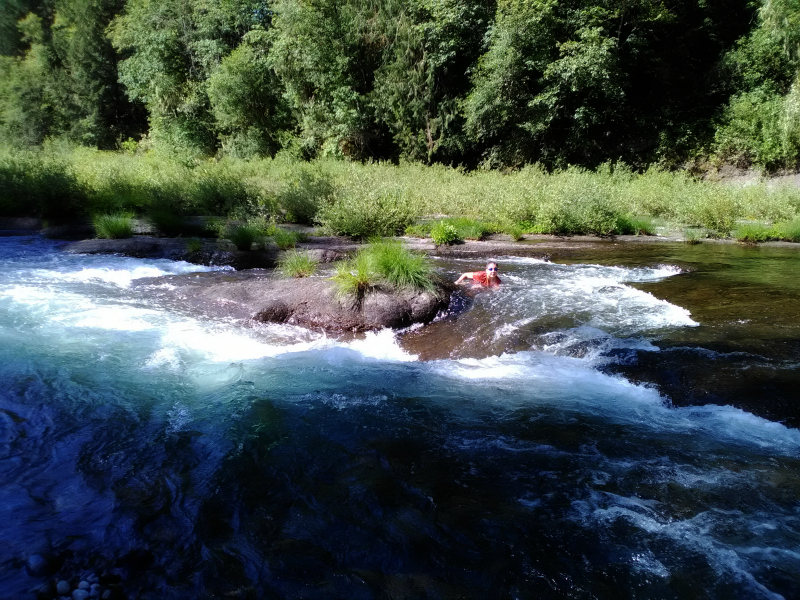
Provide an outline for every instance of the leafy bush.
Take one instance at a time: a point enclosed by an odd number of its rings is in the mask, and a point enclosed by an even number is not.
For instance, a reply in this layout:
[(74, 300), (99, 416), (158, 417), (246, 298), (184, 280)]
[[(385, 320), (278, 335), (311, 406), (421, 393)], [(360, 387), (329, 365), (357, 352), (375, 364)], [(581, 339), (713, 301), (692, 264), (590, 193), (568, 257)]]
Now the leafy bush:
[(655, 235), (655, 227), (651, 219), (646, 217), (638, 217), (623, 215), (618, 218), (617, 233), (624, 235)]
[(339, 198), (334, 203), (323, 206), (318, 215), (318, 221), (326, 232), (351, 237), (355, 239), (366, 239), (376, 236), (384, 237), (397, 235), (403, 232), (407, 226), (413, 222), (415, 216), (407, 202), (396, 192), (371, 191), (364, 194), (349, 194)]
[(130, 213), (119, 213), (115, 214), (97, 215), (93, 218), (93, 223), (97, 237), (105, 239), (118, 239), (129, 238), (134, 234), (133, 223), (133, 215)]
[(11, 216), (35, 216), (49, 218), (58, 218), (77, 215), (86, 209), (86, 192), (72, 171), (67, 159), (40, 151), (5, 151), (0, 154), (0, 215)]
[(296, 176), (285, 183), (278, 196), (278, 203), (285, 212), (284, 219), (289, 222), (313, 225), (320, 207), (332, 201), (334, 194), (334, 185), (330, 176), (324, 173), (315, 173), (307, 169), (301, 169)]
[(431, 228), (430, 234), (433, 241), (437, 246), (455, 244), (463, 242), (463, 238), (459, 235), (458, 231), (454, 225), (444, 222), (439, 222)]
[(277, 270), (282, 276), (287, 277), (299, 278), (313, 275), (319, 263), (311, 257), (308, 253), (295, 251), (290, 252), (283, 252), (279, 258)]

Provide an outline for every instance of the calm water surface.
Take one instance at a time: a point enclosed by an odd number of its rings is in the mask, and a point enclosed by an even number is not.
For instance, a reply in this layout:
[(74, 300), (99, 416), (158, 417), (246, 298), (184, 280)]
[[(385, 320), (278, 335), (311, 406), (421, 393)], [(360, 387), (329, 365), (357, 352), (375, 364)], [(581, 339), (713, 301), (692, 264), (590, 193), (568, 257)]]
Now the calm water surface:
[[(550, 261), (499, 256), (503, 288), (459, 297), (453, 312), (430, 326), (345, 340), (286, 326), (243, 327), (170, 308), (158, 277), (206, 269), (172, 261), (61, 254), (58, 243), (35, 237), (0, 237), (0, 491), (0, 597), (34, 598), (42, 583), (94, 573), (115, 578), (118, 598), (800, 598), (800, 444), (797, 366), (800, 362), (800, 250), (703, 245), (613, 246), (552, 256)], [(446, 274), (479, 268), (473, 261), (439, 261)], [(31, 555), (47, 558), (47, 574), (30, 569)]]

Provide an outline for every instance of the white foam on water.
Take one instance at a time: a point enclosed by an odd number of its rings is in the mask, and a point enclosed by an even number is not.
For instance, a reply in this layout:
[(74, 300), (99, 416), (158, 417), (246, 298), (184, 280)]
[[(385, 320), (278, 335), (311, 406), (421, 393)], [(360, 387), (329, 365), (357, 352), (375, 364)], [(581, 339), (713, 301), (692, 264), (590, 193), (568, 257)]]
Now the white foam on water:
[(596, 370), (591, 361), (531, 351), (480, 359), (443, 360), (429, 363), (428, 368), (441, 380), (470, 385), (477, 388), (470, 393), (477, 393), (481, 389), (492, 392), (490, 402), (516, 407), (520, 405), (547, 406), (599, 417), (610, 422), (632, 424), (661, 434), (665, 433), (682, 436), (697, 436), (727, 444), (741, 444), (788, 456), (800, 455), (800, 431), (729, 406), (712, 405), (680, 408), (670, 407), (656, 390), (648, 386), (635, 384), (621, 377), (607, 375)]
[(571, 318), (578, 324), (588, 325), (615, 335), (629, 336), (646, 333), (663, 328), (697, 326), (689, 311), (657, 297), (651, 293), (632, 287), (629, 283), (653, 282), (680, 274), (683, 270), (673, 265), (631, 268), (583, 264), (571, 265), (557, 264), (535, 259), (501, 259), (500, 263), (515, 268), (502, 274), (505, 285), (492, 294), (481, 294), (475, 300), (499, 317), (501, 323), (492, 333), (495, 337), (495, 341), (538, 322), (562, 318)]
[[(661, 516), (653, 507), (659, 503), (652, 502), (653, 508), (638, 498), (629, 498), (605, 492), (594, 492), (588, 500), (577, 501), (573, 503), (574, 518), (585, 526), (607, 528), (620, 519), (652, 536), (666, 538), (690, 551), (702, 554), (720, 578), (727, 581), (734, 580), (750, 589), (754, 597), (772, 600), (784, 600), (783, 596), (772, 591), (756, 579), (752, 573), (753, 567), (748, 559), (752, 553), (749, 548), (718, 540), (713, 536), (717, 524), (725, 531), (738, 521), (748, 521), (753, 517), (737, 512), (714, 510), (702, 512), (689, 519), (674, 520)], [(654, 557), (647, 557), (643, 563), (641, 554), (633, 553), (630, 559), (634, 568), (643, 567), (649, 572), (662, 576), (669, 575), (669, 569)], [(762, 548), (758, 548), (759, 554), (774, 554), (769, 550), (775, 550), (780, 556), (780, 549)]]
[(401, 348), (398, 342), (396, 334), (393, 330), (387, 329), (383, 329), (376, 332), (367, 332), (363, 339), (357, 339), (345, 344), (346, 347), (357, 352), (366, 358), (376, 359), (388, 361), (410, 362), (418, 360), (418, 356), (407, 352)]

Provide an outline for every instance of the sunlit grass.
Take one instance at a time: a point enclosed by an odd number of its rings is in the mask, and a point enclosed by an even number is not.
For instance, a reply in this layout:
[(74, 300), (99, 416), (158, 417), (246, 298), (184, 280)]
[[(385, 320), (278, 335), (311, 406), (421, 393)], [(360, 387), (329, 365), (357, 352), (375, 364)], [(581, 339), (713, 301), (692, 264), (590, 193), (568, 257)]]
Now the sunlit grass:
[(359, 299), (372, 287), (382, 284), (396, 288), (435, 291), (436, 287), (433, 277), (433, 268), (427, 257), (410, 250), (397, 240), (383, 239), (373, 239), (369, 244), (359, 249), (352, 258), (338, 263), (333, 278), (338, 294), (343, 297), (353, 297)]
[(307, 277), (313, 275), (319, 263), (307, 253), (294, 250), (281, 253), (278, 262), (277, 270), (284, 277), (298, 278)]
[(133, 237), (134, 232), (133, 221), (133, 215), (130, 213), (116, 213), (114, 214), (106, 214), (96, 215), (93, 219), (93, 224), (97, 237), (105, 239), (121, 239)]
[[(450, 222), (462, 239), (479, 239), (491, 231), (502, 231), (515, 236), (528, 233), (617, 235), (623, 233), (652, 234), (648, 219), (674, 222), (678, 228), (701, 228), (711, 236), (727, 237), (743, 219), (787, 224), (800, 217), (800, 188), (758, 182), (748, 186), (736, 186), (696, 179), (684, 172), (669, 172), (653, 168), (639, 174), (620, 164), (605, 164), (594, 170), (572, 168), (551, 172), (532, 165), (511, 173), (482, 170), (468, 172), (439, 165), (373, 163), (367, 164), (325, 159), (307, 163), (281, 155), (274, 159), (179, 160), (166, 154), (131, 155), (86, 149), (61, 147), (38, 151), (14, 153), (0, 149), (0, 213), (15, 216), (111, 214), (124, 211), (149, 216), (162, 233), (173, 234), (178, 228), (169, 215), (210, 215), (242, 221), (258, 217), (274, 223), (297, 222), (320, 225), (322, 231), (360, 239), (401, 234), (413, 223)], [(427, 225), (414, 225), (407, 233), (420, 236)]]

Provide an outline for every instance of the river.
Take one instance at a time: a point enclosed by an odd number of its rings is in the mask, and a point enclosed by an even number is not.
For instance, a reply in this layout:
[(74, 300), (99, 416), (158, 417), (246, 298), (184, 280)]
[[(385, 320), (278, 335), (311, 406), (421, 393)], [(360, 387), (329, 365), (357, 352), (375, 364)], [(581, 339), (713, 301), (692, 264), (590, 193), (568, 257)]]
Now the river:
[[(162, 301), (169, 276), (210, 269), (174, 261), (60, 253), (60, 243), (35, 236), (0, 237), (0, 555), (0, 598), (48, 597), (56, 580), (98, 579), (114, 598), (658, 598), (800, 598), (800, 410), (796, 401), (800, 358), (800, 253), (794, 248), (745, 248), (731, 245), (607, 244), (540, 259), (498, 256), (503, 288), (459, 295), (451, 313), (428, 326), (342, 338), (283, 325), (252, 326), (205, 318)], [(480, 267), (474, 261), (438, 259), (437, 267), (448, 276)]]

